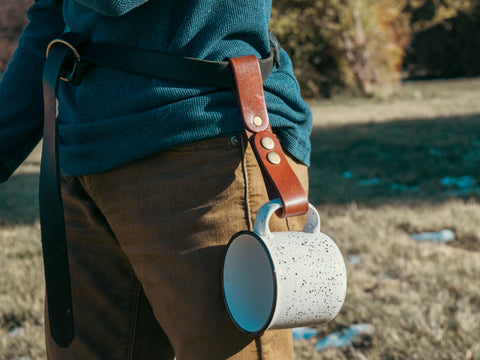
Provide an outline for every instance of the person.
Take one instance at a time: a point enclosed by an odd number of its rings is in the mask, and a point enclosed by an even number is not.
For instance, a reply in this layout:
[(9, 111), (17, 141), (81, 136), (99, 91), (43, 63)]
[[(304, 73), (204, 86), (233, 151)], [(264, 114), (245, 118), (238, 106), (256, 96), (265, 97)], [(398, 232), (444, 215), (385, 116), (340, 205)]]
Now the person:
[[(66, 228), (76, 337), (67, 348), (60, 348), (51, 338), (46, 315), (46, 339), (48, 359), (287, 359), (293, 356), (291, 330), (270, 330), (255, 338), (241, 332), (229, 317), (223, 301), (220, 278), (223, 256), (229, 239), (240, 230), (251, 230), (256, 212), (268, 199), (260, 169), (245, 134), (232, 90), (158, 79), (99, 66), (89, 66), (79, 86), (61, 81), (58, 92), (59, 151), (63, 203)], [(195, 58), (217, 61), (252, 54), (261, 59), (270, 56), (268, 30), (272, 0), (36, 0), (27, 13), (29, 20), (0, 84), (0, 180), (5, 182), (42, 138), (43, 110), (42, 74), (48, 43), (69, 30), (95, 43), (118, 44)], [(264, 91), (271, 124), (288, 156), (288, 161), (307, 190), (310, 148), (311, 112), (302, 98), (288, 55), (282, 50), (279, 55), (281, 67), (276, 67), (264, 83)], [(273, 218), (269, 227), (276, 231), (302, 228), (304, 219), (299, 216), (286, 219)]]

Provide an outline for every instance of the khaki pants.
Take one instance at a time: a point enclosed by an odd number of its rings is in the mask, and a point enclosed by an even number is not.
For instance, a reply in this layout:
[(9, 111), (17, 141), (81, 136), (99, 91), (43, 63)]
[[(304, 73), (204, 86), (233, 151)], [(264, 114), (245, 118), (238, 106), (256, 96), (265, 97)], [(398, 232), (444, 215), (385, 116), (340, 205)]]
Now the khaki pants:
[[(274, 360), (291, 359), (293, 355), (291, 330), (268, 331), (259, 338), (253, 338), (239, 331), (229, 318), (223, 300), (221, 286), (221, 272), (223, 256), (229, 239), (238, 231), (251, 229), (256, 212), (268, 200), (262, 177), (253, 153), (243, 137), (206, 140), (172, 149), (104, 173), (75, 177), (64, 177), (62, 185), (66, 219), (76, 338), (67, 350), (58, 348), (50, 337), (47, 324), (47, 351), (49, 359), (157, 359), (199, 360), (232, 359), (251, 359)], [(269, 224), (272, 230), (302, 229), (304, 222), (302, 216), (282, 221), (274, 216)], [(307, 168), (292, 161), (292, 166), (307, 189)]]

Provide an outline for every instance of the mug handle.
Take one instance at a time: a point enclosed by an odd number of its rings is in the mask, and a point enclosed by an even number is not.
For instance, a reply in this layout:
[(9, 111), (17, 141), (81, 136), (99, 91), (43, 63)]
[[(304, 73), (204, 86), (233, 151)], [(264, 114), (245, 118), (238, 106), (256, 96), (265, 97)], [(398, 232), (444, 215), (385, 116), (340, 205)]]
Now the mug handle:
[[(274, 237), (270, 231), (269, 226), (269, 221), (273, 213), (275, 213), (278, 209), (282, 207), (281, 199), (276, 198), (270, 201), (263, 205), (259, 210), (256, 216), (254, 226), (254, 232), (260, 236), (268, 239), (269, 238)], [(302, 232), (311, 233), (320, 233), (321, 224), (320, 217), (317, 211), (313, 205), (309, 203), (309, 209), (307, 213), (307, 220), (305, 225)]]

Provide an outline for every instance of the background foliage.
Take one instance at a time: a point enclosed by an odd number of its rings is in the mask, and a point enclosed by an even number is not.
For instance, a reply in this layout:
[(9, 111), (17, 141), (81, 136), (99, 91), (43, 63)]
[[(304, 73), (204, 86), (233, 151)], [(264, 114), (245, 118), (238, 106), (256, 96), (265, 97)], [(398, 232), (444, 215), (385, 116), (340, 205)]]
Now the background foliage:
[(480, 35), (480, 6), (478, 0), (275, 0), (271, 27), (275, 30), (283, 46), (292, 57), (305, 97), (328, 97), (340, 90), (352, 90), (361, 94), (388, 94), (401, 78), (419, 77), (470, 76), (479, 74), (480, 67), (474, 55), (479, 53), (478, 39)]

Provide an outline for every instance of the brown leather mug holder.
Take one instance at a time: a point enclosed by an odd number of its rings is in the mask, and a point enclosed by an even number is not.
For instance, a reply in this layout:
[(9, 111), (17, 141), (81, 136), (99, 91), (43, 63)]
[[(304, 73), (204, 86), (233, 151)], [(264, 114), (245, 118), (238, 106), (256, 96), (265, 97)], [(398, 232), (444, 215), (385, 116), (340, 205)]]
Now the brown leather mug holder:
[(282, 207), (276, 215), (283, 218), (306, 214), (309, 207), (308, 199), (304, 190), (297, 177), (291, 168), (283, 151), (280, 142), (272, 131), (270, 124), (264, 96), (263, 85), (258, 59), (254, 55), (230, 59), (236, 85), (234, 91), (249, 142), (253, 149), (262, 172), (270, 200), (281, 198)]

